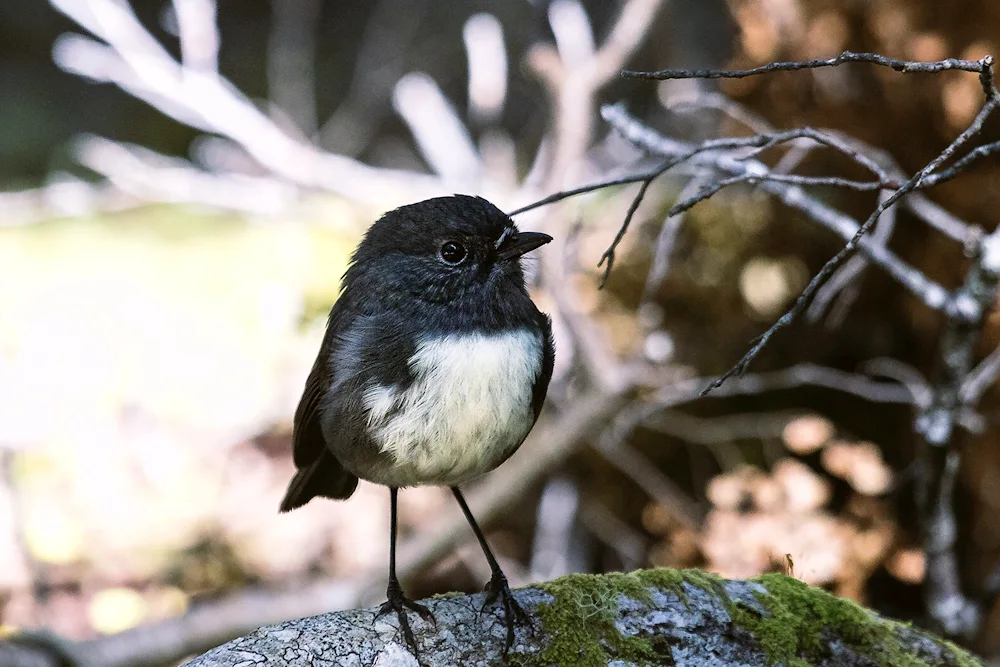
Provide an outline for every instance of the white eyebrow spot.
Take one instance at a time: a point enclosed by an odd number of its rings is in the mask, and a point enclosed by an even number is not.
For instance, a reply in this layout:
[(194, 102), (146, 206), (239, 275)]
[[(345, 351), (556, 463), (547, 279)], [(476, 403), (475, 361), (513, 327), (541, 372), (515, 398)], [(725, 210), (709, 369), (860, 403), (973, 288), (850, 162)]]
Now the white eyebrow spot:
[(499, 248), (503, 243), (514, 231), (514, 226), (507, 226), (496, 241), (495, 244), (495, 248)]

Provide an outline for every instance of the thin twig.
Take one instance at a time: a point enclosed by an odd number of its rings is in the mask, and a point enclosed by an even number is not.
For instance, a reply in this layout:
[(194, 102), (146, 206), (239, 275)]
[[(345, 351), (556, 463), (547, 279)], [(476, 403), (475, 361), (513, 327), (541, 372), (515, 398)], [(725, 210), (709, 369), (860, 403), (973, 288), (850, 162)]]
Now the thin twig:
[[(680, 214), (672, 215), (668, 213), (661, 226), (651, 267), (647, 275), (640, 303), (647, 303), (669, 273), (672, 253), (680, 227), (684, 220), (684, 215)], [(710, 176), (705, 175), (692, 178), (679, 194), (678, 199), (684, 200), (692, 196), (704, 187)]]
[(1000, 151), (1000, 141), (980, 146), (972, 150), (948, 168), (935, 174), (932, 174), (924, 178), (922, 185), (924, 188), (935, 186), (952, 179), (968, 168), (974, 162), (979, 159)]
[(916, 496), (924, 549), (927, 561), (924, 592), (930, 617), (947, 635), (971, 637), (980, 629), (984, 613), (979, 599), (965, 594), (960, 576), (957, 553), (958, 524), (954, 503), (954, 491), (960, 460), (959, 440), (955, 433), (970, 399), (988, 386), (992, 370), (990, 361), (977, 373), (973, 368), (974, 352), (985, 322), (985, 315), (994, 305), (1000, 285), (1000, 230), (983, 239), (975, 251), (975, 260), (954, 296), (956, 307), (950, 310), (946, 328), (938, 346), (937, 373), (931, 389), (931, 402), (918, 414), (914, 428), (920, 439), (919, 458), (920, 462)]
[(509, 216), (513, 216), (573, 197), (588, 193), (602, 190), (611, 187), (647, 181), (664, 172), (662, 167), (658, 167), (649, 171), (637, 174), (610, 179), (587, 185), (559, 192), (516, 209), (509, 212)]
[[(862, 255), (856, 255), (843, 265), (818, 292), (806, 312), (807, 319), (811, 322), (818, 320), (827, 310), (831, 302), (836, 298), (836, 306), (827, 319), (827, 326), (833, 328), (839, 326), (860, 291), (859, 280), (861, 274), (870, 262)], [(871, 241), (883, 246), (888, 243), (895, 226), (897, 207), (892, 207), (885, 212), (871, 234)]]
[(979, 132), (986, 119), (996, 108), (1000, 100), (996, 97), (989, 97), (972, 124), (955, 139), (933, 160), (878, 204), (873, 212), (842, 249), (821, 268), (787, 311), (751, 344), (749, 351), (734, 365), (705, 388), (705, 394), (719, 387), (727, 378), (741, 374), (777, 332), (791, 324), (806, 308), (819, 288), (856, 250), (860, 240), (871, 228), (885, 210), (907, 194), (920, 186), (922, 180), (972, 137)]
[(968, 405), (975, 405), (1000, 376), (1000, 346), (998, 346), (969, 373), (961, 386), (960, 397), (963, 404)]
[[(709, 397), (722, 398), (790, 389), (805, 386), (821, 387), (851, 394), (870, 402), (912, 404), (913, 398), (909, 389), (896, 383), (876, 380), (866, 376), (808, 363), (801, 363), (782, 370), (743, 375), (714, 392)], [(660, 409), (670, 408), (702, 398), (701, 389), (708, 378), (696, 377), (671, 384), (660, 389), (650, 396), (649, 403)]]
[[(949, 294), (947, 290), (885, 247), (872, 243), (868, 237), (860, 237), (859, 247), (869, 258), (930, 308), (936, 310), (943, 310), (949, 304)], [(775, 196), (786, 205), (801, 212), (811, 219), (834, 232), (846, 240), (851, 239), (860, 227), (857, 221), (806, 193), (801, 187), (765, 181), (760, 184), (761, 189)], [(693, 150), (692, 145), (665, 137), (631, 116), (619, 104), (602, 107), (602, 114), (607, 122), (630, 141), (648, 153), (669, 158), (691, 154)], [(766, 166), (757, 161), (739, 161), (722, 151), (696, 151), (691, 160), (693, 166), (714, 169), (738, 175), (752, 171), (758, 177), (770, 173)]]
[(904, 200), (903, 205), (911, 212), (930, 226), (948, 237), (961, 243), (966, 246), (975, 245), (981, 238), (983, 234), (982, 229), (964, 221), (931, 200), (924, 193), (914, 192)]
[(808, 186), (830, 186), (863, 192), (889, 189), (893, 187), (898, 187), (898, 183), (874, 181), (860, 181), (831, 176), (823, 177), (806, 176), (791, 174), (768, 173), (762, 176), (750, 178), (751, 184), (755, 181), (770, 181), (780, 183)]
[(929, 405), (931, 400), (931, 389), (926, 377), (912, 366), (897, 359), (889, 358), (876, 358), (861, 364), (861, 370), (870, 375), (887, 377), (895, 380), (907, 388), (911, 395), (915, 405), (923, 409)]
[[(742, 373), (776, 333), (791, 324), (808, 305), (818, 289), (859, 247), (864, 245), (862, 240), (880, 215), (895, 202), (920, 186), (922, 179), (934, 170), (972, 137), (980, 131), (985, 120), (995, 109), (1000, 98), (991, 87), (992, 92), (972, 123), (932, 161), (881, 201), (867, 220), (858, 227), (842, 249), (821, 268), (788, 310), (769, 328), (751, 343), (750, 349), (736, 364), (706, 387), (705, 394), (717, 388), (727, 379)], [(648, 128), (638, 128), (626, 123), (627, 138), (648, 149), (652, 146), (663, 143), (662, 139)], [(619, 107), (605, 108), (605, 118), (611, 122), (616, 115), (621, 120), (624, 113)], [(762, 175), (768, 173), (766, 167), (757, 163), (754, 171), (761, 171)], [(911, 281), (917, 281), (915, 274), (908, 274)], [(926, 277), (919, 281), (926, 287)], [(990, 77), (983, 76), (984, 80), (992, 81)], [(993, 62), (990, 58), (983, 62)], [(869, 248), (877, 247), (869, 243)]]
[[(935, 73), (947, 70), (959, 70), (980, 73), (984, 70), (984, 61), (972, 61), (952, 58), (938, 61), (925, 62), (907, 61), (890, 58), (872, 53), (858, 53), (846, 51), (834, 58), (787, 62), (775, 62), (755, 68), (739, 70), (713, 69), (666, 69), (652, 72), (622, 71), (623, 78), (650, 80), (683, 79), (711, 79), (728, 78), (735, 79), (781, 71), (793, 71), (837, 66), (847, 63), (869, 63), (887, 67), (902, 73)], [(992, 58), (987, 64), (992, 64)]]
[(641, 426), (654, 429), (659, 432), (692, 444), (709, 446), (730, 443), (740, 440), (774, 438), (780, 437), (788, 423), (806, 414), (801, 410), (781, 411), (761, 413), (739, 413), (707, 418), (691, 415), (681, 411), (668, 409), (651, 416), (641, 422)]
[[(961, 220), (929, 199), (922, 193), (916, 192), (903, 199), (903, 205), (929, 225), (950, 238), (964, 244), (968, 244), (981, 237), (982, 233), (972, 225)], [(677, 103), (671, 103), (667, 108), (716, 109), (760, 135), (773, 135), (778, 131), (763, 118), (721, 94), (699, 90), (696, 95), (684, 98)], [(848, 148), (843, 154), (854, 160), (856, 155), (868, 157), (881, 171), (875, 172), (881, 180), (888, 182), (893, 180), (901, 182), (907, 177), (892, 155), (882, 149), (865, 143), (854, 137), (843, 135), (835, 130), (819, 130), (825, 137), (834, 138), (840, 144)], [(799, 164), (807, 149), (807, 144), (796, 142), (793, 146), (799, 149), (795, 154), (788, 152), (771, 171), (785, 173)], [(835, 144), (828, 145), (839, 150), (839, 146)], [(936, 184), (940, 181), (932, 180), (930, 184)]]
[(615, 260), (615, 252), (619, 244), (627, 231), (633, 216), (643, 200), (648, 189), (655, 177), (642, 181), (642, 183), (640, 187), (632, 201), (626, 214), (625, 218), (609, 248), (604, 252), (598, 263), (598, 267), (607, 262), (604, 273), (599, 284), (599, 289), (603, 289), (609, 276)]
[(606, 461), (623, 473), (639, 488), (660, 504), (668, 508), (683, 526), (691, 530), (696, 530), (702, 523), (704, 512), (695, 500), (671, 479), (661, 471), (654, 461), (634, 447), (625, 442), (626, 433), (621, 433), (609, 426), (601, 435), (594, 444), (595, 449), (602, 454)]
[(808, 127), (803, 127), (787, 131), (761, 134), (757, 136), (767, 140), (759, 148), (746, 154), (743, 159), (753, 158), (764, 152), (782, 144), (799, 139), (809, 139), (817, 143), (840, 152), (875, 175), (880, 181), (889, 183), (890, 179), (884, 170), (873, 160), (841, 138), (834, 134)]

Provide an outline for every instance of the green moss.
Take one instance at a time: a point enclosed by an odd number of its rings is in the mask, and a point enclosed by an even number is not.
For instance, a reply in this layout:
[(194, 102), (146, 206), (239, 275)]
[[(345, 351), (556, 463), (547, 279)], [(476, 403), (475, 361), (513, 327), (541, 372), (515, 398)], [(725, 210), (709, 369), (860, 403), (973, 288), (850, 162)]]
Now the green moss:
[(534, 654), (511, 654), (511, 663), (523, 665), (572, 665), (576, 667), (603, 667), (613, 658), (640, 665), (672, 665), (670, 648), (645, 637), (623, 636), (615, 625), (622, 596), (648, 605), (652, 603), (651, 587), (675, 594), (686, 603), (687, 597), (683, 583), (717, 592), (723, 580), (710, 574), (695, 570), (677, 570), (661, 568), (629, 573), (612, 573), (601, 575), (570, 575), (539, 585), (540, 589), (553, 596), (552, 602), (539, 605), (537, 612), (544, 631), (551, 639), (541, 652)]
[(630, 576), (636, 576), (646, 587), (659, 589), (676, 594), (686, 605), (687, 601), (687, 593), (684, 588), (683, 583), (698, 589), (706, 591), (725, 601), (729, 599), (728, 595), (725, 590), (725, 580), (716, 574), (696, 569), (677, 570), (666, 568), (656, 568), (652, 569), (636, 571)]
[[(552, 601), (538, 606), (536, 614), (549, 641), (538, 653), (509, 655), (511, 664), (527, 667), (549, 666), (602, 667), (615, 659), (638, 665), (673, 665), (670, 645), (653, 637), (623, 636), (616, 626), (623, 597), (644, 604), (652, 604), (651, 588), (674, 594), (687, 605), (688, 597), (685, 586), (707, 591), (726, 605), (734, 625), (752, 633), (771, 665), (786, 667), (810, 667), (825, 658), (824, 632), (839, 637), (858, 654), (871, 658), (876, 664), (894, 667), (929, 667), (933, 664), (907, 650), (902, 639), (907, 625), (875, 616), (857, 604), (783, 575), (771, 574), (754, 579), (767, 590), (756, 595), (765, 612), (730, 599), (725, 589), (725, 580), (705, 571), (658, 568), (625, 574), (570, 575), (537, 586), (552, 596)], [(965, 651), (945, 640), (936, 640), (944, 650), (948, 665), (955, 667), (982, 667), (981, 663)]]
[(640, 664), (652, 664), (655, 660), (653, 649), (648, 641), (632, 637), (623, 637), (615, 625), (621, 595), (645, 601), (649, 601), (650, 593), (637, 576), (618, 573), (599, 576), (585, 575), (570, 575), (542, 584), (539, 588), (553, 596), (552, 602), (539, 605), (537, 612), (544, 630), (551, 640), (541, 652), (530, 655), (512, 655), (511, 659), (524, 665), (578, 665), (582, 667), (596, 667), (606, 665), (611, 658), (629, 659)]
[[(758, 594), (758, 600), (768, 613), (763, 614), (742, 604), (729, 604), (734, 623), (752, 632), (764, 651), (770, 665), (785, 665), (789, 667), (807, 667), (824, 656), (824, 631), (841, 638), (852, 649), (879, 664), (895, 667), (931, 667), (929, 663), (905, 650), (900, 640), (900, 632), (906, 624), (876, 617), (855, 603), (780, 574), (767, 574), (754, 580), (764, 586), (767, 592)], [(941, 645), (952, 657), (949, 663), (960, 667), (972, 667), (981, 665), (976, 659), (955, 645), (941, 641)]]

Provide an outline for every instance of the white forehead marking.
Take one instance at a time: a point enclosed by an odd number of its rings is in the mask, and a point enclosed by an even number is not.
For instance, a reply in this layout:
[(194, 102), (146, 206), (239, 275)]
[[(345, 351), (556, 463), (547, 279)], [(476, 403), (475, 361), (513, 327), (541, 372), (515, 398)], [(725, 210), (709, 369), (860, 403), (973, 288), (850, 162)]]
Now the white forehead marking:
[(506, 226), (503, 231), (495, 243), (495, 248), (499, 248), (503, 243), (514, 231), (514, 226)]
[(393, 486), (424, 484), (456, 485), (482, 475), (497, 465), (524, 439), (533, 422), (533, 386), (541, 370), (542, 340), (538, 334), (530, 331), (516, 331), (493, 335), (473, 334), (450, 335), (421, 341), (408, 363), (416, 379), (405, 391), (393, 386), (371, 385), (363, 395), (369, 429), (380, 449), (391, 456), (397, 464), (384, 480), (373, 480)]

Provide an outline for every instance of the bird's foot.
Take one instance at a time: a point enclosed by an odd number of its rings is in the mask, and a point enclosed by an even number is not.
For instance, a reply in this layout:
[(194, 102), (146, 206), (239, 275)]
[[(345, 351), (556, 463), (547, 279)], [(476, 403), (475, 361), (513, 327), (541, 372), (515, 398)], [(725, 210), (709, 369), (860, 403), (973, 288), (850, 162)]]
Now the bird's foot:
[(398, 581), (390, 580), (386, 593), (387, 601), (380, 606), (377, 617), (387, 614), (394, 611), (397, 615), (398, 621), (406, 642), (419, 663), (420, 657), (417, 643), (408, 619), (407, 609), (415, 612), (424, 620), (436, 626), (436, 620), (428, 608), (406, 597), (401, 588)]
[(501, 571), (496, 571), (485, 588), (487, 595), (486, 601), (480, 613), (495, 602), (500, 601), (500, 605), (504, 613), (504, 621), (506, 629), (506, 635), (504, 649), (505, 656), (513, 645), (515, 636), (514, 631), (515, 624), (526, 625), (532, 628), (534, 627), (530, 616), (523, 610), (514, 597), (510, 589), (506, 578)]

